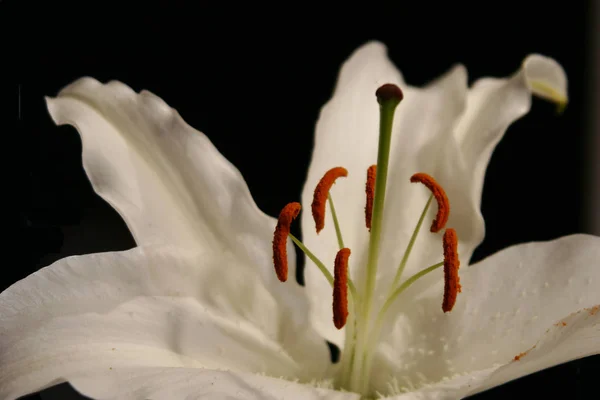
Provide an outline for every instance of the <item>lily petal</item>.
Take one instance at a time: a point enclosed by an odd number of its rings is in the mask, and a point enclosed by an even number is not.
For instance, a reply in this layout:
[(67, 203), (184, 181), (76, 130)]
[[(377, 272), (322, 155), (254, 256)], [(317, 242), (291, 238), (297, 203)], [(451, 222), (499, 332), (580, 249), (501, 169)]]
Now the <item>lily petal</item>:
[(325, 343), (306, 323), (297, 320), (293, 312), (282, 307), (276, 296), (270, 293), (252, 268), (242, 264), (232, 254), (205, 251), (201, 253), (170, 247), (150, 247), (117, 252), (71, 257), (59, 261), (16, 283), (0, 294), (0, 398), (15, 398), (76, 377), (131, 367), (192, 367), (304, 378), (321, 377), (329, 364), (329, 355)]
[[(208, 249), (232, 253), (240, 259), (240, 264), (251, 265), (284, 309), (288, 310), (296, 323), (302, 324), (308, 319), (308, 303), (304, 289), (294, 282), (282, 286), (273, 271), (271, 242), (276, 220), (258, 209), (240, 172), (222, 156), (206, 136), (187, 124), (178, 113), (157, 96), (147, 91), (138, 94), (122, 83), (113, 81), (105, 85), (91, 78), (82, 78), (63, 89), (56, 98), (46, 98), (49, 111), (56, 124), (70, 124), (76, 127), (82, 138), (84, 168), (96, 192), (121, 214), (139, 245), (169, 244), (196, 249)], [(290, 241), (288, 245), (288, 264), (291, 276), (295, 275), (296, 261), (294, 248)]]
[(598, 353), (598, 348), (600, 344), (600, 305), (578, 311), (563, 319), (549, 328), (534, 348), (507, 364), (465, 374), (457, 374), (447, 377), (441, 382), (427, 384), (416, 390), (403, 394), (386, 397), (387, 400), (452, 400), (464, 398), (484, 391), (507, 382), (552, 366), (575, 359)]
[[(455, 375), (441, 382), (430, 384), (406, 393), (385, 397), (386, 400), (455, 400), (462, 399), (475, 392), (471, 393), (471, 389), (480, 385), (497, 369), (492, 368), (484, 371), (478, 371), (471, 374), (463, 375)], [(402, 388), (402, 382), (398, 385)]]
[[(310, 204), (312, 192), (324, 171), (335, 166), (343, 166), (349, 170), (348, 178), (336, 184), (332, 191), (346, 246), (352, 249), (353, 259), (350, 268), (352, 278), (360, 282), (366, 260), (368, 232), (364, 225), (364, 187), (367, 168), (376, 162), (379, 112), (374, 93), (382, 83), (396, 83), (404, 92), (404, 99), (396, 110), (390, 157), (390, 165), (377, 284), (385, 291), (395, 274), (415, 226), (429, 195), (428, 189), (409, 183), (410, 176), (416, 172), (425, 172), (435, 177), (445, 190), (450, 200), (451, 210), (448, 225), (456, 229), (459, 239), (459, 253), (464, 263), (468, 262), (474, 249), (484, 238), (484, 222), (480, 211), (481, 191), (484, 173), (494, 148), (510, 124), (525, 114), (530, 109), (532, 93), (561, 102), (566, 101), (566, 80), (563, 69), (553, 60), (539, 55), (528, 56), (518, 73), (507, 79), (482, 79), (468, 90), (466, 69), (458, 64), (441, 77), (420, 89), (404, 84), (400, 73), (387, 57), (385, 46), (376, 42), (371, 42), (358, 49), (342, 67), (333, 97), (323, 108), (316, 128), (315, 147), (302, 197), (303, 204)], [(314, 311), (315, 327), (329, 340), (339, 345), (343, 343), (343, 333), (334, 328), (330, 309), (322, 306), (330, 296), (328, 284), (311, 262), (307, 260), (306, 281)], [(323, 231), (317, 236), (308, 212), (302, 215), (303, 241), (327, 265), (332, 265), (337, 247), (330, 212)], [(427, 232), (425, 227), (415, 244), (405, 271), (406, 276), (440, 261), (442, 256), (440, 235)], [(434, 204), (429, 210), (428, 221), (435, 217), (436, 208)]]
[[(461, 269), (462, 290), (455, 307), (450, 314), (443, 314), (440, 307), (443, 281), (428, 288), (418, 282), (406, 291), (396, 310), (398, 316), (381, 341), (379, 366), (393, 376), (401, 376), (412, 382), (419, 382), (424, 375), (426, 382), (441, 382), (445, 377), (490, 374), (505, 364), (486, 381), (481, 381), (481, 390), (533, 372), (588, 355), (600, 353), (600, 321), (597, 316), (600, 294), (593, 285), (600, 280), (600, 271), (597, 267), (597, 261), (600, 256), (600, 238), (587, 235), (573, 235), (551, 241), (529, 243), (510, 247), (470, 267)], [(384, 374), (374, 372), (375, 386), (386, 385)], [(471, 387), (469, 391), (478, 385), (470, 382)]]
[[(271, 264), (270, 242), (275, 224), (275, 220), (261, 212), (256, 205), (240, 172), (222, 156), (206, 136), (186, 123), (178, 113), (157, 96), (147, 91), (137, 93), (122, 83), (114, 81), (104, 84), (87, 77), (78, 80), (61, 90), (56, 98), (47, 98), (47, 105), (51, 116), (58, 125), (72, 124), (82, 136), (83, 165), (95, 191), (117, 210), (126, 222), (138, 245), (159, 244), (174, 244), (185, 247), (225, 248), (266, 266)], [(271, 270), (265, 272), (272, 276)]]
[(124, 369), (113, 372), (103, 372), (90, 376), (82, 376), (73, 380), (72, 384), (77, 390), (89, 394), (98, 399), (111, 399), (116, 398), (124, 400), (152, 399), (157, 400), (234, 399), (255, 400), (272, 399), (345, 400), (359, 400), (360, 396), (353, 393), (336, 392), (331, 390), (279, 379), (240, 372), (185, 368), (146, 368)]
[(536, 343), (535, 347), (521, 354), (518, 359), (514, 359), (510, 363), (499, 368), (478, 388), (472, 388), (468, 395), (480, 392), (509, 381), (559, 364), (593, 355), (600, 354), (600, 303), (594, 306), (582, 309), (561, 320), (547, 329), (542, 339)]

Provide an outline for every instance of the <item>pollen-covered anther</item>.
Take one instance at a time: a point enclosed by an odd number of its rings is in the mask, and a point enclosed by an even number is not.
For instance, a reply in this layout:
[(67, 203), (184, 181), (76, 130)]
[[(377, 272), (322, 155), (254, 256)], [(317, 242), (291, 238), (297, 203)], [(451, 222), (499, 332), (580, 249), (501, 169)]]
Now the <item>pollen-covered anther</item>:
[(444, 294), (442, 306), (442, 309), (444, 313), (451, 311), (455, 304), (458, 293), (461, 292), (460, 278), (458, 272), (460, 264), (457, 247), (458, 245), (458, 239), (455, 229), (450, 228), (445, 231), (443, 238), (444, 268), (444, 279), (445, 283), (444, 288)]
[(330, 189), (338, 177), (346, 177), (348, 173), (346, 169), (342, 167), (334, 167), (325, 173), (317, 185), (314, 192), (312, 206), (311, 204), (313, 218), (315, 222), (317, 235), (324, 227), (326, 205)]
[(367, 172), (366, 189), (365, 187), (366, 195), (365, 218), (366, 226), (370, 232), (371, 230), (372, 214), (374, 198), (375, 190), (375, 186), (377, 170), (377, 165), (372, 165), (368, 168)]
[(287, 281), (288, 271), (288, 263), (286, 246), (291, 224), (298, 215), (301, 209), (301, 203), (293, 202), (286, 205), (282, 210), (279, 215), (278, 221), (274, 233), (273, 244), (273, 262), (278, 279), (282, 282)]
[(425, 185), (432, 193), (436, 200), (438, 208), (436, 216), (431, 225), (430, 231), (434, 233), (438, 232), (444, 228), (449, 218), (450, 208), (449, 201), (444, 190), (434, 178), (425, 173), (415, 173), (410, 179), (411, 183), (419, 182)]
[(346, 323), (348, 314), (348, 301), (347, 297), (348, 289), (348, 260), (351, 253), (350, 248), (342, 248), (337, 254), (335, 259), (334, 270), (333, 301), (333, 321), (336, 328), (340, 329), (344, 327)]

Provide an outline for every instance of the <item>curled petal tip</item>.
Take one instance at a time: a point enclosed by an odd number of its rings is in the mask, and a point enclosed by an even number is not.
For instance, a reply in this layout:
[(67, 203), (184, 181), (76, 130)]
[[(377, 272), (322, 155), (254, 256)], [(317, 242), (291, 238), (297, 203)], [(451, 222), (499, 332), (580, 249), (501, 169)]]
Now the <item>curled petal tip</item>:
[(522, 67), (526, 84), (534, 95), (557, 104), (558, 111), (562, 112), (568, 103), (568, 95), (567, 88), (568, 84), (566, 74), (562, 66), (555, 59), (538, 54), (530, 54), (524, 61)]

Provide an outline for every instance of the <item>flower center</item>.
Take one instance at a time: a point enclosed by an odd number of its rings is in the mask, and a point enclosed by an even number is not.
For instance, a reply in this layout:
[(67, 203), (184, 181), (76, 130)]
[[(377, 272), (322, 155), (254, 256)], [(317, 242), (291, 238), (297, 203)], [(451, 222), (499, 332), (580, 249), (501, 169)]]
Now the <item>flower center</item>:
[(380, 127), (377, 164), (368, 167), (366, 185), (365, 226), (370, 231), (367, 262), (364, 268), (354, 268), (363, 274), (359, 277), (360, 287), (356, 287), (349, 272), (351, 250), (345, 246), (330, 189), (339, 177), (347, 177), (348, 171), (342, 167), (335, 167), (326, 172), (315, 189), (311, 206), (317, 234), (324, 228), (326, 207), (328, 203), (335, 227), (339, 250), (335, 259), (333, 277), (328, 269), (303, 243), (290, 233), (290, 225), (299, 214), (302, 206), (298, 203), (288, 203), (280, 213), (273, 240), (273, 260), (278, 279), (284, 283), (287, 279), (287, 261), (286, 246), (288, 236), (317, 267), (332, 287), (333, 295), (333, 323), (337, 329), (345, 329), (345, 344), (342, 354), (340, 371), (335, 384), (339, 389), (348, 390), (367, 396), (374, 394), (369, 384), (373, 358), (385, 319), (390, 307), (405, 289), (425, 275), (443, 266), (445, 282), (442, 305), (442, 312), (451, 312), (461, 288), (458, 273), (460, 263), (457, 251), (458, 238), (454, 229), (448, 228), (442, 237), (444, 261), (427, 267), (400, 283), (402, 275), (423, 222), (433, 199), (437, 202), (437, 213), (429, 230), (435, 234), (445, 228), (450, 212), (449, 201), (443, 188), (429, 174), (417, 173), (410, 178), (411, 182), (424, 184), (431, 192), (406, 248), (384, 302), (378, 310), (373, 307), (386, 189), (386, 185), (394, 112), (403, 97), (402, 91), (396, 85), (388, 84), (379, 87), (376, 94), (380, 110)]

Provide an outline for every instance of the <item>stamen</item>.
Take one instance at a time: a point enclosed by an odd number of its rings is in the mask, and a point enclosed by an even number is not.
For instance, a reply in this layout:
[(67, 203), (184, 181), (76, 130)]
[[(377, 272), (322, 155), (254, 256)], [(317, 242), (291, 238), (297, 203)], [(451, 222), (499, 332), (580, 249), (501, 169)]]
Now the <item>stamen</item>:
[(327, 268), (300, 240), (296, 238), (293, 234), (289, 233), (288, 236), (296, 245), (310, 260), (314, 262), (314, 263), (322, 273), (331, 286), (333, 287), (333, 283), (334, 281), (333, 277)]
[(445, 313), (451, 311), (456, 301), (457, 295), (461, 290), (460, 279), (458, 273), (460, 263), (457, 250), (458, 241), (456, 231), (450, 228), (445, 231), (443, 238), (444, 266), (444, 277), (445, 281), (444, 294), (442, 309)]
[(329, 192), (328, 196), (328, 200), (333, 220), (339, 247), (341, 249), (345, 247), (344, 244), (343, 240), (342, 233), (335, 208), (333, 199), (330, 192)]
[(348, 300), (347, 296), (348, 290), (348, 259), (351, 252), (349, 248), (344, 248), (339, 250), (335, 258), (334, 271), (333, 304), (333, 318), (334, 324), (337, 329), (343, 328), (346, 323), (348, 312)]
[(328, 198), (329, 191), (337, 178), (347, 176), (347, 170), (342, 167), (335, 167), (326, 172), (315, 188), (312, 205), (312, 214), (315, 222), (317, 235), (324, 227), (326, 202)]
[(437, 202), (438, 207), (437, 214), (432, 223), (430, 231), (434, 233), (438, 232), (444, 228), (448, 220), (450, 209), (449, 202), (445, 192), (441, 186), (437, 183), (433, 177), (425, 173), (415, 173), (410, 179), (411, 183), (419, 182), (425, 185), (433, 194)]
[[(289, 237), (311, 261), (313, 261), (318, 268), (332, 287), (334, 286), (334, 279), (333, 277), (325, 265), (299, 240), (293, 234), (289, 233), (288, 235)], [(353, 298), (358, 302), (361, 300), (354, 285), (352, 279), (348, 276), (348, 287)]]
[(390, 288), (391, 292), (397, 286), (402, 275), (407, 262), (411, 253), (418, 234), (420, 230), (433, 198), (434, 198), (433, 193), (429, 198), (423, 210), (411, 237), (408, 244), (396, 273), (394, 280)]
[(282, 210), (279, 215), (278, 221), (275, 229), (273, 241), (273, 260), (276, 273), (278, 278), (282, 282), (287, 281), (288, 269), (287, 251), (286, 247), (287, 243), (287, 238), (290, 232), (290, 226), (292, 222), (298, 215), (301, 209), (300, 203), (293, 202), (286, 205)]
[(375, 185), (377, 170), (377, 165), (371, 165), (367, 171), (366, 190), (366, 195), (365, 218), (366, 226), (370, 233), (371, 229), (372, 214), (375, 189)]

